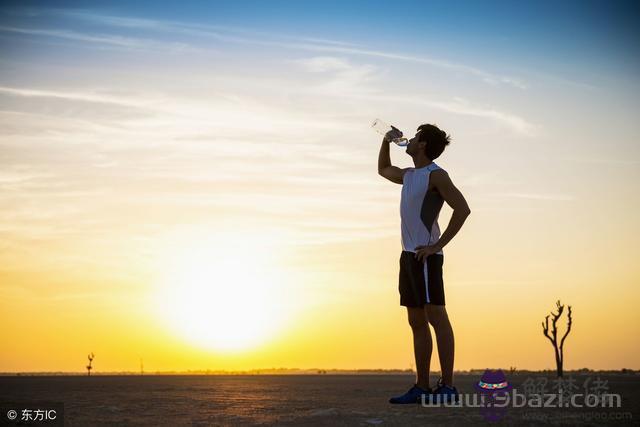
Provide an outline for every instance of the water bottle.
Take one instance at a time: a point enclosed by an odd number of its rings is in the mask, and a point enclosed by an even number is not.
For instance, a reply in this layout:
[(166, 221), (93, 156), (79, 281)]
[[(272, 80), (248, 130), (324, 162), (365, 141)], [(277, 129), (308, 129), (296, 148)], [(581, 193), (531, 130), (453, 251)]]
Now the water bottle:
[[(379, 119), (375, 119), (371, 126), (374, 130), (384, 136), (388, 132), (394, 129), (389, 125), (383, 121)], [(405, 146), (409, 144), (409, 140), (405, 137), (400, 137), (392, 140), (392, 141), (399, 146)]]

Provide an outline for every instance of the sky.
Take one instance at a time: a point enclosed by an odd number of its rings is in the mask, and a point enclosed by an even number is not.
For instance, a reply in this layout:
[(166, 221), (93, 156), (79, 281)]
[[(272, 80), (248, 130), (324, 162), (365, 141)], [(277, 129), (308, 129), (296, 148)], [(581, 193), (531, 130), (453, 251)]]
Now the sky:
[[(376, 174), (380, 136), (369, 127), (377, 117), (412, 135), (421, 123), (435, 123), (451, 135), (452, 143), (437, 161), (464, 195), (472, 211), (459, 234), (445, 247), (444, 283), (448, 311), (456, 337), (456, 370), (493, 368), (554, 369), (553, 351), (540, 325), (558, 299), (572, 306), (574, 323), (565, 345), (565, 369), (640, 369), (638, 291), (639, 177), (640, 36), (638, 7), (632, 2), (283, 2), (58, 2), (8, 1), (0, 7), (0, 318), (0, 371), (82, 371), (91, 351), (95, 372), (145, 370), (238, 370), (271, 368), (412, 369), (411, 334), (398, 292), (400, 241), (399, 197), (401, 188)], [(394, 165), (413, 166), (403, 149), (391, 147)], [(444, 206), (438, 223), (445, 230), (452, 208)], [(439, 369), (435, 350), (431, 368)]]

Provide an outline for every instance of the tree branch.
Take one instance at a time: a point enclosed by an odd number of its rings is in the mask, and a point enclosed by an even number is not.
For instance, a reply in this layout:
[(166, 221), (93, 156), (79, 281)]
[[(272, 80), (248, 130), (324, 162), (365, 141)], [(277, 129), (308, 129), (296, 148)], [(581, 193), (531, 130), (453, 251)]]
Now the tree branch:
[(551, 336), (549, 334), (549, 316), (548, 314), (545, 318), (545, 322), (542, 322), (543, 332), (545, 336), (549, 339), (554, 346), (555, 346), (555, 343)]
[(562, 350), (564, 342), (569, 333), (570, 333), (572, 325), (572, 311), (571, 306), (568, 306), (568, 310), (567, 314), (568, 318), (567, 329), (561, 340), (560, 345), (560, 349)]

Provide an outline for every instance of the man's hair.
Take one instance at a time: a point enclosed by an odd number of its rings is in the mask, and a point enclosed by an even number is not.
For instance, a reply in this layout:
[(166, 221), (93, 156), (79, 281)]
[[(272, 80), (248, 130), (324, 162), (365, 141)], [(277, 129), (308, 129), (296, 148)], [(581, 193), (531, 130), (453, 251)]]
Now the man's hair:
[(418, 142), (426, 142), (425, 153), (430, 160), (434, 160), (439, 157), (450, 142), (450, 135), (447, 135), (446, 132), (440, 129), (436, 125), (428, 124), (423, 124), (418, 127)]

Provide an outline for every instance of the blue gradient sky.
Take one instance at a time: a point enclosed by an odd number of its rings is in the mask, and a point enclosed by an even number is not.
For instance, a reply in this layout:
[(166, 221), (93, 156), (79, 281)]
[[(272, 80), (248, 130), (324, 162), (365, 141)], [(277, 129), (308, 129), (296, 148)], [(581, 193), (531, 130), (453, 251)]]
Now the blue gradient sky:
[[(214, 24), (273, 32), (292, 36), (325, 37), (357, 43), (366, 43), (371, 47), (403, 49), (417, 53), (435, 50), (453, 61), (469, 60), (490, 64), (493, 60), (510, 59), (495, 65), (502, 67), (525, 67), (536, 64), (551, 64), (568, 73), (579, 71), (569, 67), (596, 66), (595, 70), (582, 70), (588, 74), (617, 71), (630, 77), (638, 70), (639, 31), (636, 24), (639, 8), (636, 2), (572, 1), (509, 2), (505, 1), (473, 2), (421, 2), (329, 1), (320, 3), (276, 1), (270, 2), (248, 1), (167, 3), (159, 7), (157, 2), (137, 2), (115, 1), (97, 7), (95, 2), (48, 2), (47, 8), (84, 9), (103, 14), (182, 21), (203, 24)], [(4, 11), (42, 7), (42, 2), (4, 2)], [(19, 17), (4, 16), (4, 22), (20, 22)], [(72, 28), (83, 28), (78, 22), (65, 22)], [(50, 17), (44, 17), (40, 22), (56, 22)]]

